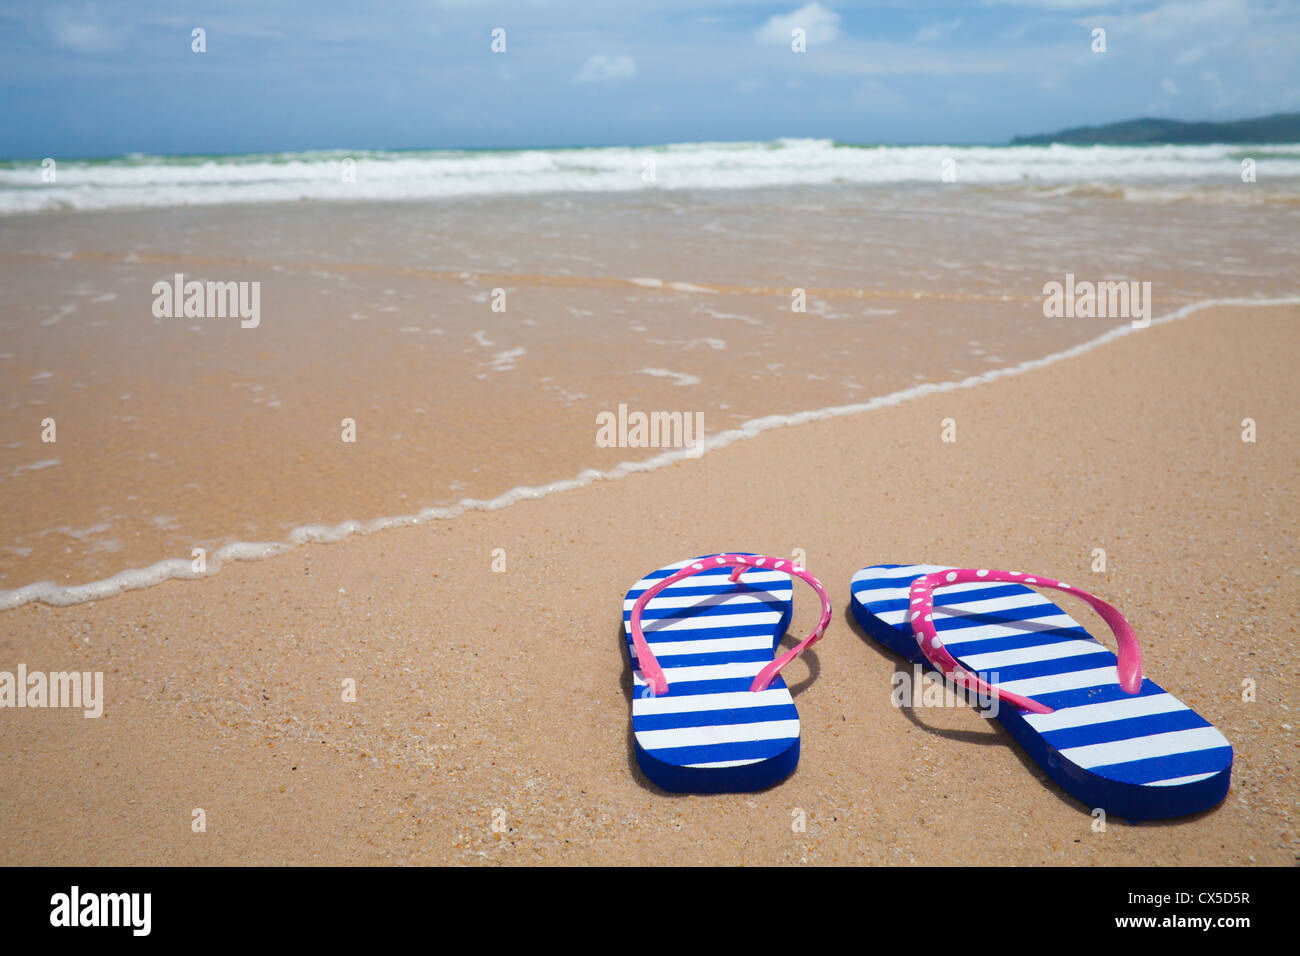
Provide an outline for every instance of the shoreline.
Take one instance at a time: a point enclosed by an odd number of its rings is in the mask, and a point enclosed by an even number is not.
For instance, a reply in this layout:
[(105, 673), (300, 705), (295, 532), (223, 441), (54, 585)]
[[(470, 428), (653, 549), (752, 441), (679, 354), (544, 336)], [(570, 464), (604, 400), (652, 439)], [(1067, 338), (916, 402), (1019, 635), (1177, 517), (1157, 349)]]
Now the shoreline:
[[(294, 527), (284, 540), (258, 542), (232, 541), (215, 551), (205, 572), (195, 573), (190, 558), (169, 558), (144, 568), (129, 568), (103, 579), (75, 585), (57, 585), (42, 581), (0, 592), (0, 614), (33, 602), (54, 606), (71, 606), (157, 585), (169, 580), (197, 580), (219, 573), (224, 562), (262, 560), (277, 556), (309, 543), (336, 543), (357, 534), (369, 535), (396, 528), (454, 519), (472, 511), (493, 511), (524, 501), (581, 488), (598, 481), (618, 480), (630, 474), (657, 470), (778, 428), (875, 411), (935, 394), (973, 388), (1080, 356), (1142, 328), (1127, 323), (1113, 328), (1092, 339), (1058, 352), (955, 381), (922, 384), (859, 402), (792, 413), (761, 416), (702, 440), (700, 451), (676, 448), (645, 459), (621, 463), (610, 469), (584, 468), (578, 475), (537, 485), (518, 485), (490, 499), (466, 498), (449, 507), (428, 507), (411, 514), (343, 520), (335, 524), (313, 524)], [(1300, 294), (1252, 300), (1240, 298), (1205, 300), (1188, 304), (1150, 320), (1152, 327), (1179, 320), (1208, 308), (1237, 307), (1265, 308), (1300, 304)]]
[[(0, 787), (6, 820), (0, 856), (8, 864), (742, 863), (1243, 864), (1292, 865), (1300, 852), (1294, 817), (1295, 624), (1297, 545), (1296, 304), (1267, 307), (1219, 306), (1160, 321), (1117, 344), (964, 388), (936, 389), (873, 415), (842, 414), (732, 442), (697, 460), (460, 517), (230, 566), (221, 575), (62, 608), (30, 603), (0, 616), (1, 669), (103, 671), (104, 717), (27, 710), (0, 714), (0, 753), (11, 768)], [(1135, 624), (1151, 676), (1221, 728), (1237, 750), (1231, 791), (1221, 807), (1189, 819), (1095, 829), (1089, 811), (1053, 787), (999, 730), (966, 708), (894, 709), (891, 676), (907, 666), (873, 644), (848, 621), (849, 577), (864, 564), (930, 560), (1076, 576)], [(786, 555), (799, 548), (838, 608), (826, 637), (788, 669), (804, 735), (800, 766), (788, 781), (761, 793), (711, 797), (666, 796), (639, 777), (627, 733), (631, 679), (622, 648), (621, 597), (649, 568), (722, 548)], [(797, 595), (791, 636), (809, 631), (817, 609)], [(1097, 546), (1110, 558), (1104, 575), (1088, 571)], [(1243, 443), (1239, 422), (1258, 420), (1258, 441)], [(940, 420), (956, 421), (958, 441), (941, 443)], [(193, 809), (206, 811), (206, 833), (191, 830)], [(354, 679), (357, 700), (341, 701), (339, 687)], [(806, 814), (807, 830), (791, 832), (792, 811)], [(1252, 701), (1241, 699), (1244, 678), (1259, 685)], [(492, 571), (496, 548), (509, 566)]]

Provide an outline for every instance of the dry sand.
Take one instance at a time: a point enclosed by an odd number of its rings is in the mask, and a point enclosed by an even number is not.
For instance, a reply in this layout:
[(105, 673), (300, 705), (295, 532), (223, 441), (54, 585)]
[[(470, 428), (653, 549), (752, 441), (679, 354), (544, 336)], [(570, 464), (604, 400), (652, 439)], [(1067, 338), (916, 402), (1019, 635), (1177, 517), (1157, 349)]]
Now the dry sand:
[[(1300, 854), (1297, 832), (1296, 521), (1297, 307), (1209, 309), (1021, 376), (876, 412), (774, 431), (669, 468), (444, 522), (323, 545), (78, 607), (25, 606), (0, 616), (0, 669), (104, 670), (108, 704), (101, 720), (49, 709), (0, 712), (0, 864), (332, 863), (1294, 864)], [(1221, 807), (1189, 819), (1094, 829), (1089, 812), (1050, 783), (997, 726), (967, 709), (901, 711), (890, 705), (890, 676), (902, 665), (849, 622), (849, 579), (859, 566), (919, 560), (1039, 571), (1076, 582), (1118, 606), (1136, 626), (1149, 674), (1214, 722), (1237, 749), (1231, 791)], [(628, 732), (630, 678), (621, 641), (621, 597), (641, 574), (676, 559), (726, 549), (788, 555), (799, 547), (839, 607), (826, 639), (786, 671), (802, 717), (802, 760), (793, 778), (761, 794), (666, 796), (638, 774)], [(792, 639), (812, 626), (816, 605), (798, 589)], [(957, 421), (957, 443), (940, 443), (941, 419)], [(1093, 548), (1106, 549), (1108, 572), (1090, 573)], [(1257, 421), (1258, 442), (1241, 441), (1241, 420)], [(506, 550), (507, 573), (491, 571), (493, 548)], [(344, 679), (356, 679), (356, 703), (341, 700)], [(192, 832), (193, 809), (206, 811), (206, 833)], [(1258, 685), (1254, 702), (1241, 700), (1247, 677)], [(791, 832), (800, 809), (807, 831)]]

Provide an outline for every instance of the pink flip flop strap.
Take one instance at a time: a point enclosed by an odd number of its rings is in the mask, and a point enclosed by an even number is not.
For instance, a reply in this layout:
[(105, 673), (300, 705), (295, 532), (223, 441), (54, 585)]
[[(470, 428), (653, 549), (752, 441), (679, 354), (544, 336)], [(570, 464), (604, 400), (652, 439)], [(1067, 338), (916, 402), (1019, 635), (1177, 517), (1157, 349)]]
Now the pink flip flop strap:
[(640, 672), (656, 697), (667, 693), (669, 685), (643, 634), (641, 623), (642, 612), (651, 599), (669, 585), (700, 572), (721, 567), (733, 567), (730, 582), (737, 582), (745, 571), (757, 569), (781, 571), (806, 582), (817, 592), (822, 602), (822, 613), (819, 623), (810, 635), (794, 647), (765, 666), (754, 678), (749, 691), (756, 692), (766, 689), (783, 667), (823, 636), (832, 616), (830, 599), (820, 582), (803, 568), (785, 559), (732, 553), (703, 558), (693, 562), (647, 589), (636, 601), (631, 611), (630, 628)]
[(998, 581), (1059, 590), (1082, 599), (1098, 613), (1112, 630), (1118, 641), (1118, 672), (1121, 689), (1130, 694), (1138, 694), (1143, 680), (1141, 654), (1132, 628), (1127, 621), (1113, 606), (1078, 588), (1038, 575), (987, 569), (952, 569), (918, 577), (912, 583), (909, 596), (909, 619), (921, 653), (937, 670), (956, 683), (1033, 713), (1050, 714), (1053, 709), (1031, 699), (993, 687), (959, 664), (943, 644), (933, 623), (933, 592), (940, 588), (962, 583)]

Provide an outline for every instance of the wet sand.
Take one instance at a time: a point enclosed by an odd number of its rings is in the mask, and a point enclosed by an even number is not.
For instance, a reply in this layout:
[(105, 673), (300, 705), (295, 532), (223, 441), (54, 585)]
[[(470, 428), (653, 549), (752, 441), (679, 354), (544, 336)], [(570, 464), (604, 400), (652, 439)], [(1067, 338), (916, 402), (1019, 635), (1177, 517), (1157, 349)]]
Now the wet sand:
[[(1295, 293), (1291, 205), (1154, 204), (991, 190), (868, 189), (843, 187), (600, 196), (554, 195), (421, 203), (315, 203), (5, 217), (0, 234), (0, 592), (41, 582), (74, 587), (169, 559), (185, 562), (235, 542), (283, 542), (297, 529), (408, 516), (649, 458), (656, 450), (598, 447), (596, 416), (619, 408), (700, 414), (709, 435), (759, 417), (855, 403), (922, 383), (952, 381), (1078, 345), (1120, 323), (1114, 318), (1045, 319), (1042, 287), (1066, 275), (1151, 281), (1156, 316), (1203, 299)], [(237, 318), (155, 317), (153, 285), (179, 273), (191, 280), (261, 283), (259, 325), (242, 329)], [(794, 289), (804, 290), (806, 313), (791, 310)], [(56, 422), (57, 442), (42, 442), (45, 420)], [(355, 421), (356, 443), (343, 442), (344, 419)], [(504, 291), (504, 312), (492, 310), (496, 288)]]
[[(76, 607), (24, 606), (0, 615), (0, 668), (103, 670), (107, 703), (98, 721), (67, 711), (9, 710), (0, 715), (0, 864), (350, 863), (1291, 864), (1297, 862), (1296, 633), (1298, 307), (1213, 308), (1138, 332), (1048, 368), (867, 413), (776, 430), (672, 466), (482, 513), (321, 545)], [(1088, 810), (1050, 784), (999, 728), (967, 709), (899, 710), (890, 705), (891, 675), (902, 665), (858, 631), (846, 612), (851, 574), (862, 565), (889, 561), (1018, 568), (1070, 579), (1119, 607), (1136, 627), (1149, 674), (1216, 724), (1236, 747), (1232, 787), (1221, 807), (1187, 820), (1094, 828)], [(638, 774), (627, 729), (631, 680), (620, 637), (622, 595), (643, 573), (673, 560), (724, 549), (790, 555), (797, 548), (830, 591), (838, 613), (822, 643), (786, 670), (802, 719), (802, 761), (791, 779), (761, 794), (699, 797), (661, 794)], [(815, 621), (814, 603), (798, 590), (791, 635), (803, 635)], [(1107, 550), (1107, 573), (1090, 572), (1094, 548)], [(939, 441), (944, 418), (956, 420), (957, 442)], [(1242, 419), (1255, 419), (1258, 441), (1242, 442)], [(194, 809), (206, 811), (206, 833), (191, 830)], [(505, 549), (506, 572), (492, 571), (494, 549)], [(356, 702), (341, 700), (345, 680), (356, 680)], [(1256, 700), (1242, 701), (1244, 680), (1256, 682)], [(806, 832), (791, 832), (795, 812), (806, 815)]]

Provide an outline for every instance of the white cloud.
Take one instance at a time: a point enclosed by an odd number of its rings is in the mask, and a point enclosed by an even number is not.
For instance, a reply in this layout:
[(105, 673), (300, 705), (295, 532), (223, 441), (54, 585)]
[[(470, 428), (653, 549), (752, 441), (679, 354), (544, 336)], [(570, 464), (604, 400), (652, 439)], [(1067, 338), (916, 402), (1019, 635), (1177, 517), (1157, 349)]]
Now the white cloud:
[(806, 71), (817, 75), (878, 76), (894, 75), (929, 76), (1011, 73), (1026, 67), (1013, 59), (980, 51), (953, 54), (928, 48), (920, 48), (908, 42), (899, 43), (876, 41), (850, 41), (808, 59)]
[(55, 11), (51, 19), (51, 27), (56, 44), (65, 49), (80, 53), (93, 53), (121, 49), (125, 40), (125, 29), (109, 25), (101, 21), (96, 4), (90, 3), (78, 9), (64, 7)]
[(985, 5), (998, 6), (1013, 6), (1037, 8), (1050, 11), (1070, 11), (1084, 9), (1094, 9), (1117, 4), (1121, 0), (985, 0)]
[(960, 27), (963, 19), (959, 16), (947, 21), (936, 21), (921, 28), (917, 33), (915, 38), (917, 42), (932, 42), (943, 39), (955, 33)]
[(1177, 0), (1164, 3), (1144, 13), (1123, 20), (1124, 32), (1133, 32), (1159, 38), (1169, 38), (1188, 35), (1203, 36), (1206, 28), (1212, 24), (1219, 24), (1228, 29), (1249, 27), (1252, 11), (1243, 0)]
[(604, 54), (592, 54), (573, 79), (573, 83), (614, 83), (630, 79), (636, 75), (637, 70), (635, 61), (632, 57), (624, 55), (611, 56)]
[(774, 44), (787, 44), (792, 40), (791, 33), (796, 28), (803, 28), (808, 44), (823, 44), (834, 40), (839, 34), (840, 15), (814, 1), (784, 16), (774, 15), (755, 33), (755, 38), (759, 43)]
[(1175, 96), (1180, 92), (1176, 83), (1171, 79), (1166, 77), (1161, 82), (1161, 87), (1168, 95)]

